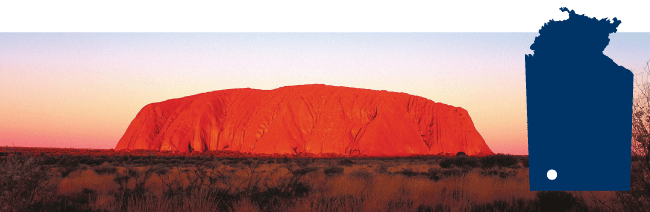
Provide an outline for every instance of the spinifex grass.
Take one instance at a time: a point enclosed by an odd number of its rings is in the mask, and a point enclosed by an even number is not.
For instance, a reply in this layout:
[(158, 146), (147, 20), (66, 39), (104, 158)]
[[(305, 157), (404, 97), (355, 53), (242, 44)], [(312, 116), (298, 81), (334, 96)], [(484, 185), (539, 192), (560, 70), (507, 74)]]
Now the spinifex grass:
[[(621, 211), (621, 206), (616, 204), (614, 192), (569, 192), (541, 193), (529, 191), (528, 172), (521, 159), (514, 156), (504, 161), (515, 160), (519, 163), (492, 163), (488, 165), (481, 164), (482, 158), (451, 158), (429, 157), (392, 158), (235, 158), (193, 156), (83, 156), (42, 156), (38, 155), (14, 155), (2, 157), (2, 211), (50, 211), (73, 210), (98, 211), (333, 211), (543, 211), (545, 202), (565, 202), (559, 210), (576, 211)], [(440, 167), (439, 161), (453, 160), (448, 168)], [(8, 184), (24, 186), (20, 189), (6, 190)], [(28, 181), (29, 176), (41, 176), (39, 182)], [(26, 196), (31, 191), (38, 195)]]

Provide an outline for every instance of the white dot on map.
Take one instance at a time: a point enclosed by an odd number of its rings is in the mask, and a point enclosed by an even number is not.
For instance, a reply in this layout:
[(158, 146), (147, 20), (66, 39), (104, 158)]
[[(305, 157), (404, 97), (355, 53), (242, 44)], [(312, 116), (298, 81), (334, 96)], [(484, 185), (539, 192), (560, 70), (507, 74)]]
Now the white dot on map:
[(555, 170), (551, 169), (547, 172), (547, 175), (548, 179), (553, 180), (555, 180), (557, 177), (557, 172)]

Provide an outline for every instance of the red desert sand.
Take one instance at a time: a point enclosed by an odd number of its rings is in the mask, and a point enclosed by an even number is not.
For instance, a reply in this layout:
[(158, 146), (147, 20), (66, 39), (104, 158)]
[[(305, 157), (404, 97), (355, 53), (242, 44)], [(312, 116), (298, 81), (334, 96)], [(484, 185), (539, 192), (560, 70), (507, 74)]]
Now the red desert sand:
[(136, 116), (117, 145), (115, 150), (132, 149), (165, 150), (185, 152), (216, 150), (227, 150), (251, 153), (274, 154), (335, 154), (355, 156), (397, 156), (455, 154), (459, 152), (479, 156), (493, 154), (475, 127), (468, 113), (465, 109), (431, 101), (424, 98), (403, 93), (323, 85), (316, 84), (281, 87), (273, 90), (233, 89), (214, 91), (146, 105)]

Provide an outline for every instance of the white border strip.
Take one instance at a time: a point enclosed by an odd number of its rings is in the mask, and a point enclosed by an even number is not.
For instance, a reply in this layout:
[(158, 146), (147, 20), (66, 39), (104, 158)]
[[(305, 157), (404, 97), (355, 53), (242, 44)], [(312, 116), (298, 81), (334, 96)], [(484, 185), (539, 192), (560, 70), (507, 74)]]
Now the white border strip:
[(68, 1), (33, 1), (6, 1), (0, 4), (0, 31), (5, 32), (536, 32), (546, 22), (551, 19), (566, 19), (569, 15), (560, 11), (559, 7), (567, 7), (574, 10), (578, 13), (601, 19), (616, 17), (622, 21), (618, 32), (650, 32), (648, 7), (642, 6), (639, 1), (577, 1), (565, 2), (554, 0), (536, 3), (525, 1), (415, 1), (411, 0), (399, 1), (364, 1), (343, 0), (313, 1), (295, 0), (195, 1), (178, 1), (174, 2), (113, 0), (109, 1)]

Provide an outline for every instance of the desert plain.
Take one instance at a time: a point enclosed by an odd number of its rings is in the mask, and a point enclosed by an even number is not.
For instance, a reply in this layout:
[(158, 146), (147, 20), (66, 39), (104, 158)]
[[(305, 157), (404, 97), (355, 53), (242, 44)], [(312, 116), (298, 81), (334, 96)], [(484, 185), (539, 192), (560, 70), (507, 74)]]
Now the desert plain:
[(528, 157), (502, 154), (480, 157), (462, 155), (453, 156), (369, 157), (345, 157), (334, 155), (317, 157), (297, 154), (256, 155), (225, 151), (214, 151), (187, 153), (142, 150), (122, 151), (108, 150), (4, 147), (0, 155), (1, 207), (3, 211), (626, 211), (626, 205), (620, 204), (615, 191), (529, 191)]

